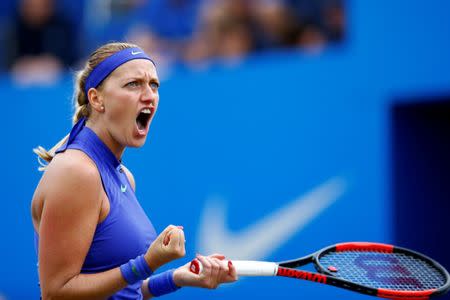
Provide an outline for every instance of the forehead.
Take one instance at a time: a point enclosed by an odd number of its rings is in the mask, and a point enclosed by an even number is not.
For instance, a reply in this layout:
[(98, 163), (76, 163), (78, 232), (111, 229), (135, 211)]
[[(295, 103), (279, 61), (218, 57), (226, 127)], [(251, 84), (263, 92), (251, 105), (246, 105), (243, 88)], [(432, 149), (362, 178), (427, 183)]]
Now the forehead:
[(116, 69), (111, 73), (110, 77), (122, 78), (129, 77), (141, 77), (158, 78), (155, 66), (150, 60), (144, 59), (135, 59), (127, 62), (123, 64)]

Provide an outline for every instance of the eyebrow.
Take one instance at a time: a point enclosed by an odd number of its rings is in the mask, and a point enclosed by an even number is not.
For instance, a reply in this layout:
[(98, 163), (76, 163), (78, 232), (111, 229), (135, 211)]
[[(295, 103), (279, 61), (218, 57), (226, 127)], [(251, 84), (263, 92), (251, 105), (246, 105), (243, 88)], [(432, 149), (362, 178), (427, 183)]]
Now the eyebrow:
[(131, 75), (125, 74), (125, 76), (123, 78), (124, 82), (125, 81), (132, 79), (147, 80), (148, 77), (150, 82), (155, 82), (159, 83), (160, 82), (158, 77), (150, 75), (148, 75), (148, 76), (142, 73), (137, 73), (139, 74), (129, 74)]

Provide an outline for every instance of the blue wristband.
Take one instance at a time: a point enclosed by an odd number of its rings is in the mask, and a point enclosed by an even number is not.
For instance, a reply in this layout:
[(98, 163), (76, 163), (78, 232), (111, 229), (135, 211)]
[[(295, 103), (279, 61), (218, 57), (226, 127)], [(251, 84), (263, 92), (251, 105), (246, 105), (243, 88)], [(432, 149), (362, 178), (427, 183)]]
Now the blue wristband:
[(173, 278), (174, 269), (172, 269), (156, 275), (151, 276), (149, 279), (148, 284), (148, 288), (151, 294), (155, 297), (156, 297), (177, 291), (177, 290), (181, 288), (177, 286), (174, 281)]
[(132, 259), (126, 263), (120, 266), (121, 273), (125, 280), (129, 284), (133, 284), (139, 281), (147, 278), (153, 274), (153, 272), (150, 268), (145, 260), (144, 255), (140, 255), (136, 259)]

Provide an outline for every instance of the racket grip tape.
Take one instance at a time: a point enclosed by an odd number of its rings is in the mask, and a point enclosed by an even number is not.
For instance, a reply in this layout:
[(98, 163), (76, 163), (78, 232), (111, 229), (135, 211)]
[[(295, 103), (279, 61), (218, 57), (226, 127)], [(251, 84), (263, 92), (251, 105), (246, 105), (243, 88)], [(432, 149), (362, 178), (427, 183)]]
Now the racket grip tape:
[[(238, 276), (276, 276), (278, 269), (278, 265), (273, 262), (254, 261), (240, 260), (233, 260), (232, 263), (236, 270)], [(190, 269), (192, 273), (199, 274), (202, 272), (203, 267), (200, 261), (195, 259), (192, 262), (191, 260)], [(228, 265), (228, 260), (221, 261)]]

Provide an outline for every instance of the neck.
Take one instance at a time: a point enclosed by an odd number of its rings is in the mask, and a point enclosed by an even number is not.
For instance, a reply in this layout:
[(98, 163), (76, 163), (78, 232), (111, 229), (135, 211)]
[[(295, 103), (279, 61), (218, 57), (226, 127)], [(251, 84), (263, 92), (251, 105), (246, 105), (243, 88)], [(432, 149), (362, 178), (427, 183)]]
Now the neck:
[(105, 127), (100, 126), (95, 123), (94, 123), (89, 120), (86, 121), (86, 126), (92, 130), (99, 138), (110, 150), (119, 161), (120, 161), (126, 147), (116, 141), (107, 130)]

